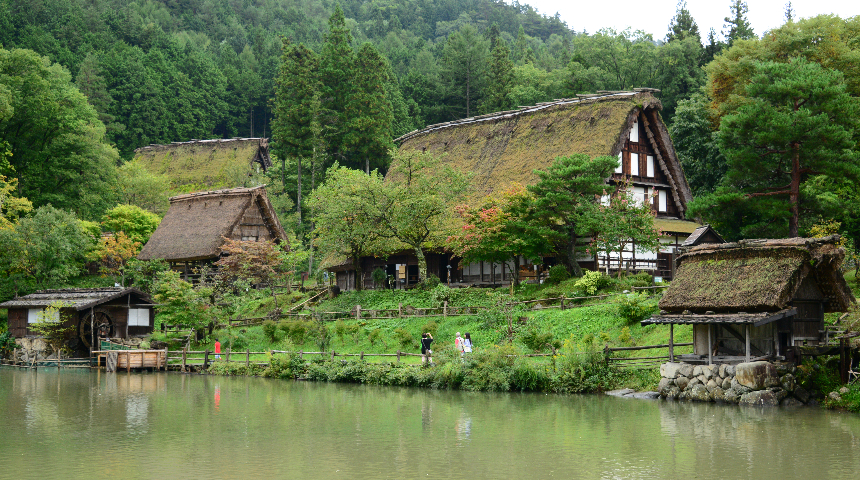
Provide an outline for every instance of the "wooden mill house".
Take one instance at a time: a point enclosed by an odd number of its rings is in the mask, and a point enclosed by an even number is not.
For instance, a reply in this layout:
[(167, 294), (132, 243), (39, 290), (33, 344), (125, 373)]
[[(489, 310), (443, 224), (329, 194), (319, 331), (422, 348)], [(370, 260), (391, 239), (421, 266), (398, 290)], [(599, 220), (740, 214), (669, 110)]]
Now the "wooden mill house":
[[(554, 101), (510, 111), (500, 112), (429, 126), (396, 139), (401, 151), (416, 150), (438, 154), (442, 163), (473, 174), (472, 181), (477, 190), (469, 202), (476, 202), (486, 195), (506, 189), (515, 182), (527, 185), (537, 183), (536, 169), (546, 170), (557, 157), (580, 153), (592, 156), (610, 155), (619, 157), (620, 166), (606, 182), (610, 187), (625, 178), (637, 199), (650, 202), (656, 216), (655, 225), (661, 232), (661, 248), (656, 252), (644, 252), (633, 243), (620, 255), (579, 258), (580, 266), (594, 270), (606, 268), (645, 271), (671, 279), (674, 252), (700, 224), (685, 219), (687, 204), (693, 197), (660, 112), (662, 106), (653, 89), (636, 89), (622, 92), (603, 92)], [(510, 280), (505, 272), (512, 268), (486, 262), (462, 265), (441, 247), (427, 256), (428, 270), (444, 281), (448, 278), (447, 266), (451, 265), (451, 281), (467, 283), (499, 283)], [(404, 253), (383, 259), (364, 258), (363, 270), (368, 273), (379, 267), (410, 283), (417, 280), (417, 263), (413, 254)], [(337, 273), (337, 283), (342, 289), (354, 288), (350, 261), (330, 268)], [(371, 287), (372, 281), (367, 274), (364, 280), (366, 286)], [(522, 270), (533, 272), (533, 266), (525, 265)]]
[(728, 363), (758, 359), (791, 360), (796, 347), (819, 345), (826, 340), (824, 314), (828, 312), (845, 312), (854, 298), (840, 269), (845, 253), (837, 244), (838, 235), (824, 238), (799, 238), (772, 240), (747, 240), (734, 243), (698, 245), (678, 257), (677, 275), (660, 301), (660, 314), (644, 321), (642, 325), (657, 324), (670, 325), (670, 344), (673, 343), (673, 326), (681, 324), (693, 325), (694, 354), (681, 356), (681, 360), (690, 363)]
[(238, 188), (185, 194), (170, 198), (170, 209), (137, 257), (142, 260), (163, 259), (187, 279), (195, 277), (197, 269), (203, 265), (215, 263), (221, 254), (220, 249), (226, 239), (250, 241), (271, 241), (277, 244), (286, 241), (286, 235), (268, 198), (264, 186), (249, 188)]

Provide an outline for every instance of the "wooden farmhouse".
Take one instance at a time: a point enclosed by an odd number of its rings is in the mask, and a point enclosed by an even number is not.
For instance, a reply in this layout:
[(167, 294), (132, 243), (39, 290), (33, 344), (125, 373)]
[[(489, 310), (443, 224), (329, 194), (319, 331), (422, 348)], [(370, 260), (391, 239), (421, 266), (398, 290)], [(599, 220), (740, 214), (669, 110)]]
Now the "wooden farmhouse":
[(220, 249), (226, 239), (250, 241), (271, 241), (278, 243), (286, 241), (286, 235), (268, 198), (264, 186), (250, 188), (240, 188), (184, 194), (170, 198), (170, 209), (137, 257), (142, 260), (162, 259), (168, 262), (173, 268), (182, 272), (186, 279), (192, 276), (197, 267), (216, 261), (220, 255)]
[(204, 185), (208, 187), (241, 186), (237, 179), (246, 178), (269, 168), (271, 163), (267, 138), (234, 138), (229, 139), (195, 140), (187, 142), (175, 142), (168, 145), (150, 145), (136, 149), (133, 161), (139, 162), (150, 172), (167, 175), (175, 186), (190, 185)]
[(97, 288), (95, 289), (65, 289), (40, 291), (2, 303), (0, 307), (8, 309), (8, 323), (10, 333), (16, 338), (35, 337), (36, 333), (29, 326), (39, 320), (39, 314), (52, 305), (62, 305), (58, 315), (68, 327), (72, 327), (69, 337), (69, 344), (73, 350), (84, 352), (92, 347), (94, 339), (101, 337), (116, 338), (142, 337), (153, 332), (153, 316), (152, 301), (149, 295), (135, 288)]
[[(662, 248), (657, 252), (645, 252), (633, 245), (620, 255), (579, 258), (581, 266), (594, 270), (605, 268), (608, 261), (612, 271), (620, 268), (648, 272), (671, 279), (673, 252), (701, 225), (686, 220), (684, 215), (692, 195), (660, 112), (662, 106), (651, 88), (622, 92), (606, 92), (567, 99), (430, 126), (395, 139), (401, 150), (418, 150), (439, 154), (441, 162), (473, 175), (472, 181), (477, 190), (469, 202), (476, 202), (485, 196), (505, 189), (515, 182), (526, 185), (537, 183), (536, 169), (546, 170), (557, 157), (580, 153), (596, 156), (610, 155), (619, 157), (620, 166), (606, 182), (610, 187), (626, 177), (636, 197), (649, 202), (656, 216), (655, 226), (660, 229)], [(481, 263), (462, 265), (441, 250), (427, 257), (429, 271), (445, 281), (451, 264), (451, 281), (466, 283), (499, 283), (510, 280), (511, 265), (503, 269), (500, 264)], [(417, 280), (417, 262), (412, 254), (384, 259), (365, 258), (366, 286), (373, 286), (368, 273), (378, 267), (385, 268), (401, 282)], [(338, 286), (353, 289), (350, 263), (346, 262), (336, 267)], [(534, 277), (536, 266), (521, 263), (521, 276)]]
[(825, 341), (824, 312), (845, 312), (854, 298), (840, 270), (845, 253), (836, 243), (839, 237), (835, 235), (821, 239), (799, 238), (772, 240), (748, 240), (735, 243), (698, 245), (678, 257), (677, 275), (660, 301), (661, 313), (641, 323), (669, 325), (672, 339), (672, 325), (693, 324), (694, 354), (682, 356), (685, 362), (730, 363), (734, 361), (748, 361), (752, 358), (792, 359), (795, 347), (821, 344)]

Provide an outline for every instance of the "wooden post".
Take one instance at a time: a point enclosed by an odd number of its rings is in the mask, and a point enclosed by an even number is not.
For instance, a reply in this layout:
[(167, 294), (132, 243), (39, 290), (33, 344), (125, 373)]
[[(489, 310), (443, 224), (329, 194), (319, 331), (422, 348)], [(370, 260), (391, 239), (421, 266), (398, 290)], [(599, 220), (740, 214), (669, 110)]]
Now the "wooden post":
[(850, 358), (846, 353), (846, 347), (845, 349), (847, 338), (840, 338), (840, 374), (841, 380), (843, 384), (848, 384), (848, 358)]
[(398, 318), (402, 318), (402, 303), (398, 303)]
[(443, 304), (443, 318), (447, 320), (448, 303), (447, 299)]
[(333, 350), (332, 349), (331, 354), (330, 360), (332, 360), (333, 361), (336, 355), (335, 351)]
[(168, 347), (165, 347), (164, 352), (164, 369), (165, 373), (167, 371), (168, 361), (169, 352)]
[(361, 305), (356, 305), (356, 319), (357, 321), (361, 319)]
[(182, 354), (182, 371), (183, 373), (187, 371), (186, 360), (187, 348), (183, 347)]
[(711, 365), (713, 360), (712, 357), (713, 352), (712, 341), (712, 325), (708, 323), (708, 365)]
[(669, 350), (669, 358), (670, 362), (674, 362), (674, 334), (673, 330), (674, 324), (670, 324), (670, 329)]
[(750, 362), (750, 325), (746, 323), (745, 328), (745, 362)]
[(231, 348), (228, 347), (226, 350), (225, 355), (225, 362), (228, 363), (229, 363), (230, 359)]
[(204, 355), (203, 370), (206, 370), (208, 367), (209, 354), (209, 350), (207, 349), (206, 348)]
[(126, 350), (126, 355), (127, 369), (127, 373), (130, 373), (130, 351), (128, 350)]
[(400, 363), (401, 353), (401, 352), (399, 349), (397, 352), (397, 363)]
[(565, 298), (566, 297), (562, 296), (560, 302), (560, 308), (562, 311), (565, 310)]
[(246, 368), (248, 368), (250, 364), (250, 348), (247, 348), (246, 355)]
[(300, 350), (298, 353), (301, 361), (303, 358), (303, 351)]
[(361, 351), (360, 356), (360, 361), (364, 361), (364, 353), (365, 352)]

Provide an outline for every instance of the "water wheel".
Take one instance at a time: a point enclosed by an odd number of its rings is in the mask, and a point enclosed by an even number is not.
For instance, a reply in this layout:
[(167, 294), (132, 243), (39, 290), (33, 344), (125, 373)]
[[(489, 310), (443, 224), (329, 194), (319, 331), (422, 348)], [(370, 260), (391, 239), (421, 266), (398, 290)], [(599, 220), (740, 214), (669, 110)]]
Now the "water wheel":
[(95, 338), (104, 337), (112, 337), (114, 334), (114, 322), (106, 310), (100, 309), (88, 311), (85, 316), (81, 318), (79, 326), (79, 335), (81, 340), (88, 348), (92, 349), (93, 332), (95, 332)]

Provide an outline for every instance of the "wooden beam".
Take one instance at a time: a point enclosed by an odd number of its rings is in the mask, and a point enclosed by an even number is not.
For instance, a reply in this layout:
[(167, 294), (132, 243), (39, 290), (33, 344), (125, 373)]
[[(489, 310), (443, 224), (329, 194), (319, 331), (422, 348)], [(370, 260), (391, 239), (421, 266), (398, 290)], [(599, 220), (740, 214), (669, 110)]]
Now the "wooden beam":
[[(745, 327), (745, 360), (748, 364), (750, 360), (750, 345), (751, 347), (750, 338), (750, 326), (748, 323)], [(762, 353), (764, 352), (759, 352)]]
[(674, 336), (673, 329), (674, 325), (670, 323), (670, 329), (669, 350), (669, 356), (670, 362), (674, 362)]

